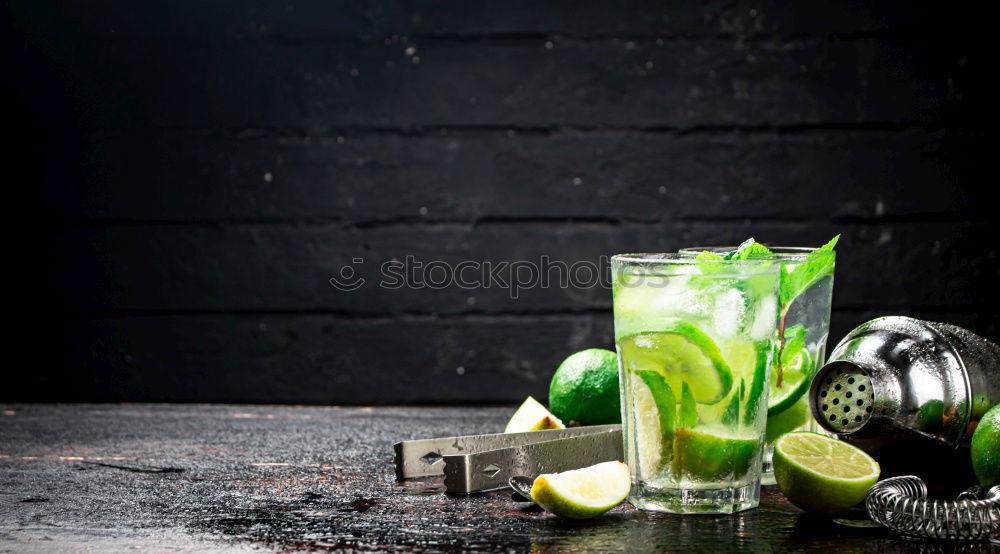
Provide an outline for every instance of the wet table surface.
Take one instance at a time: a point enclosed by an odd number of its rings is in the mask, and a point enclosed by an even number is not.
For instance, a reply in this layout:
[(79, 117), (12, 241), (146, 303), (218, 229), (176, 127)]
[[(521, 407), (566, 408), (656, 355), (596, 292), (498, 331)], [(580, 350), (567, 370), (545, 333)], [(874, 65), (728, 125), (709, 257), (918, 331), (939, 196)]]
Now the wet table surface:
[(859, 528), (808, 516), (789, 504), (773, 486), (763, 489), (761, 508), (732, 516), (679, 516), (641, 513), (626, 504), (595, 520), (563, 521), (529, 505), (512, 501), (509, 491), (459, 497), (443, 496), (440, 479), (399, 483), (393, 476), (392, 443), (405, 439), (492, 432), (500, 430), (513, 408), (355, 408), (207, 405), (0, 405), (0, 551), (291, 551), (295, 550), (418, 551), (755, 551), (905, 552), (1000, 551), (986, 545), (903, 540), (881, 529)]

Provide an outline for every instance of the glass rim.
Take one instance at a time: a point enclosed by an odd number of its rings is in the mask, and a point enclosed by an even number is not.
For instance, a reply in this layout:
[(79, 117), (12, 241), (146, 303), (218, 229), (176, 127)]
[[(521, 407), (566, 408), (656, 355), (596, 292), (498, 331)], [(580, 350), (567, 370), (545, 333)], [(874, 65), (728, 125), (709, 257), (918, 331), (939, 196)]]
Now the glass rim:
[[(765, 245), (772, 251), (773, 255), (772, 257), (777, 259), (794, 260), (804, 259), (808, 256), (815, 253), (818, 247), (786, 246), (771, 246)], [(698, 246), (681, 248), (677, 253), (688, 254), (696, 254), (705, 251), (718, 253), (723, 252), (730, 252), (735, 250), (739, 247), (735, 245), (733, 246)], [(834, 250), (818, 253), (819, 256), (832, 256), (837, 253)], [(767, 259), (758, 257), (757, 259)]]
[[(695, 264), (704, 262), (707, 260), (696, 260), (682, 252), (647, 252), (643, 253), (624, 253), (612, 255), (611, 262), (620, 262), (641, 264), (675, 263), (680, 264)], [(768, 260), (759, 258), (757, 259), (723, 260), (708, 260), (708, 261), (733, 265), (758, 263)]]
[[(612, 265), (640, 268), (654, 268), (668, 266), (695, 266), (707, 262), (703, 260), (697, 260), (692, 256), (677, 252), (670, 253), (630, 253), (616, 254), (611, 257)], [(769, 259), (761, 259), (732, 260), (711, 260), (706, 263), (722, 264), (731, 271), (713, 274), (712, 277), (741, 277), (777, 274), (781, 264), (771, 264)], [(657, 272), (651, 275), (666, 276), (671, 276), (666, 273)]]

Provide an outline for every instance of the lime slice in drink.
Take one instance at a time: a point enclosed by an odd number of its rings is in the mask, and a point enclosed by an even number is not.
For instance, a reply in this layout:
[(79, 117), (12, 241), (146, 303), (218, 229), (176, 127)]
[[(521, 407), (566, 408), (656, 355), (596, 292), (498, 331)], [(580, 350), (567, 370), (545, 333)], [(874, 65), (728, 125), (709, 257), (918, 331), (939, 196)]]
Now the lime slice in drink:
[(770, 444), (781, 435), (798, 429), (810, 421), (811, 415), (808, 404), (805, 397), (803, 396), (789, 408), (776, 415), (767, 417), (764, 440), (765, 444)]
[(724, 398), (732, 386), (733, 376), (718, 347), (712, 339), (698, 328), (686, 322), (675, 320), (663, 324), (660, 332), (642, 333), (621, 339), (618, 343), (622, 358), (630, 363), (626, 370), (655, 369), (663, 375), (673, 391), (681, 391), (683, 382), (688, 384), (691, 394), (697, 403), (712, 404)]
[(773, 460), (775, 478), (780, 489), (791, 502), (804, 510), (828, 514), (840, 512), (862, 501), (871, 487), (877, 480), (880, 473), (880, 466), (863, 451), (851, 445), (819, 434), (806, 432), (796, 432), (783, 435), (776, 440)]
[(531, 491), (531, 497), (538, 504), (555, 515), (567, 518), (582, 519), (600, 515), (621, 503), (627, 496), (630, 490), (631, 479), (628, 467), (622, 462), (613, 461), (601, 463), (589, 467), (552, 474), (542, 474), (535, 479)]
[(678, 427), (674, 440), (673, 469), (676, 474), (692, 480), (713, 481), (730, 478), (738, 479), (746, 474), (759, 451), (759, 440), (751, 438), (720, 436)]
[(544, 406), (532, 397), (530, 395), (522, 404), (509, 421), (503, 433), (511, 433), (532, 431), (548, 429), (561, 429), (565, 427), (561, 420), (552, 415)]
[(645, 480), (654, 476), (670, 461), (672, 453), (672, 442), (676, 404), (672, 390), (659, 372), (651, 370), (636, 370), (635, 374), (638, 379), (633, 379), (632, 392), (633, 416), (635, 420), (634, 430), (640, 473)]
[(768, 408), (768, 417), (772, 417), (785, 411), (795, 404), (805, 393), (809, 389), (812, 366), (811, 358), (807, 350), (803, 349), (782, 371), (781, 387), (777, 386), (777, 368), (773, 364), (769, 383)]
[(765, 389), (764, 383), (768, 375), (768, 360), (772, 345), (766, 341), (757, 342), (754, 349), (755, 355), (754, 371), (748, 392), (743, 420), (746, 424), (755, 421), (760, 417), (764, 417), (761, 404), (762, 396)]

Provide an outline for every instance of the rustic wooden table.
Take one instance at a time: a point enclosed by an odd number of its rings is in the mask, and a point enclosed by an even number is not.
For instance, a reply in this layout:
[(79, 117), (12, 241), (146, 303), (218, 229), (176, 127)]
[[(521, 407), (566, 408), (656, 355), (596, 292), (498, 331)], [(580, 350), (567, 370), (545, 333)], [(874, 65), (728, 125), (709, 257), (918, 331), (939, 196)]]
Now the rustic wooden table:
[(134, 549), (161, 551), (331, 550), (528, 551), (794, 551), (821, 550), (843, 552), (987, 551), (989, 546), (908, 541), (879, 530), (856, 528), (806, 515), (786, 502), (775, 488), (766, 488), (760, 508), (729, 517), (646, 514), (624, 505), (593, 521), (563, 521), (512, 499), (507, 491), (463, 497), (445, 497), (439, 480), (396, 483), (392, 467), (392, 443), (404, 439), (497, 431), (511, 411), (503, 408), (348, 408), (208, 405), (0, 405), (0, 551), (118, 551)]

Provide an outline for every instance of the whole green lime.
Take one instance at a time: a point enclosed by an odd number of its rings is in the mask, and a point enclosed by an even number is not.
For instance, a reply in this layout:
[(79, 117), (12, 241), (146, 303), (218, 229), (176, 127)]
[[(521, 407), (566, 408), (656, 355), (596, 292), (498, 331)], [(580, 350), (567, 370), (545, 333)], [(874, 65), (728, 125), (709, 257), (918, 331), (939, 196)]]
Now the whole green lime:
[(557, 369), (550, 384), (549, 395), (549, 409), (557, 417), (571, 426), (621, 423), (618, 366), (616, 353), (606, 349), (592, 348), (575, 353), (564, 360)]
[(972, 404), (972, 418), (977, 421), (981, 420), (987, 411), (993, 406), (992, 400), (987, 394), (978, 394), (974, 396)]
[(978, 424), (972, 438), (970, 448), (973, 468), (982, 486), (987, 489), (1000, 484), (1000, 404), (997, 404), (987, 411)]

